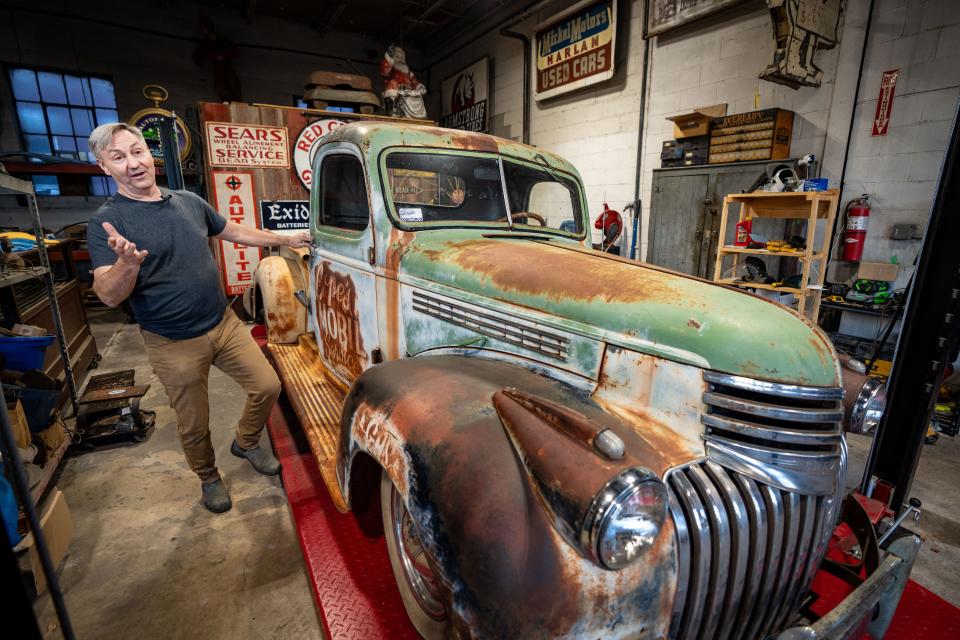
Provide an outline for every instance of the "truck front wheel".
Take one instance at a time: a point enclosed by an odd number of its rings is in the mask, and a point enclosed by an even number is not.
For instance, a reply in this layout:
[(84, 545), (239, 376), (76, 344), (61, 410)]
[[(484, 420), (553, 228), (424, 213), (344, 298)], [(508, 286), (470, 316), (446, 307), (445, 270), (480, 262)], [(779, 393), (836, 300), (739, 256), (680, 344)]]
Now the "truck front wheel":
[(383, 470), (381, 478), (381, 506), (384, 528), (392, 569), (408, 616), (419, 634), (428, 640), (432, 640), (446, 637), (449, 622), (446, 610), (442, 602), (439, 580), (433, 569), (434, 562), (422, 544), (420, 534), (403, 501), (387, 473)]

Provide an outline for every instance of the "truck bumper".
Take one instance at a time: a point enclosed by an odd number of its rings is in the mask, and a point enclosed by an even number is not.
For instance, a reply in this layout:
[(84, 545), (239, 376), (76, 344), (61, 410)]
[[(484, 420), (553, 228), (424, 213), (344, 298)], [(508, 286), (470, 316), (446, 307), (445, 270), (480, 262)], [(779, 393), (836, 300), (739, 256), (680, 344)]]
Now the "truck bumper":
[(832, 610), (813, 624), (792, 627), (780, 633), (776, 640), (843, 640), (860, 627), (865, 618), (871, 617), (867, 630), (873, 638), (882, 638), (889, 626), (905, 587), (921, 543), (916, 535), (911, 534), (894, 540), (889, 546), (883, 560), (877, 570)]

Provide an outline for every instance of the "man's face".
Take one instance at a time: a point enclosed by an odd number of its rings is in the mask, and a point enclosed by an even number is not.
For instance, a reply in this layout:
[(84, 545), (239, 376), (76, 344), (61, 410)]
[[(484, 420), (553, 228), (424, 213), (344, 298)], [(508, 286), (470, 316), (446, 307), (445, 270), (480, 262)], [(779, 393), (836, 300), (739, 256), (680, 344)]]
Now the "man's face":
[(139, 196), (150, 195), (155, 188), (156, 182), (154, 160), (149, 150), (141, 139), (128, 131), (122, 130), (113, 135), (111, 143), (102, 153), (98, 161), (99, 166), (116, 181), (120, 192)]

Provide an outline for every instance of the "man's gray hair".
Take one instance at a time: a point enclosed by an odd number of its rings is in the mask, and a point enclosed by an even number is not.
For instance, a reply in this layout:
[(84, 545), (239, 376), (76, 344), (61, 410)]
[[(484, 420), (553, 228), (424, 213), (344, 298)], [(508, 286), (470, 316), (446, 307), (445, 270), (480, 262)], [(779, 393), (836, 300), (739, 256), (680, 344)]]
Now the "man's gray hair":
[(98, 160), (101, 158), (102, 154), (110, 145), (115, 134), (122, 131), (126, 131), (136, 136), (146, 147), (146, 142), (140, 129), (126, 123), (119, 122), (101, 125), (94, 129), (91, 133), (88, 140), (88, 145), (90, 150)]

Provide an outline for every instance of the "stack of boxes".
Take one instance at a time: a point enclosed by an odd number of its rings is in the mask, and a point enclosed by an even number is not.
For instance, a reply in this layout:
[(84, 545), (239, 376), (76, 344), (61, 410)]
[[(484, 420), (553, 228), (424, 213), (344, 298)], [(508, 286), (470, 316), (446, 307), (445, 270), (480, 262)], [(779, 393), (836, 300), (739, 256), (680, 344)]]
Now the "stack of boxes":
[(727, 116), (727, 104), (699, 108), (690, 113), (668, 117), (674, 124), (674, 140), (664, 142), (661, 153), (661, 168), (682, 167), (733, 162), (785, 159), (789, 157), (793, 123), (793, 112), (781, 109), (769, 109)]
[(712, 119), (726, 115), (727, 107), (725, 103), (706, 107), (701, 107), (690, 113), (666, 118), (673, 122), (674, 140), (664, 142), (661, 154), (661, 167), (680, 167), (704, 165), (708, 163), (710, 140), (709, 136)]

